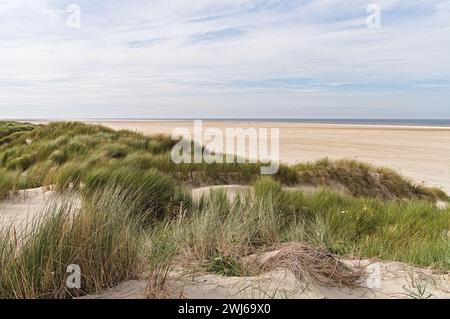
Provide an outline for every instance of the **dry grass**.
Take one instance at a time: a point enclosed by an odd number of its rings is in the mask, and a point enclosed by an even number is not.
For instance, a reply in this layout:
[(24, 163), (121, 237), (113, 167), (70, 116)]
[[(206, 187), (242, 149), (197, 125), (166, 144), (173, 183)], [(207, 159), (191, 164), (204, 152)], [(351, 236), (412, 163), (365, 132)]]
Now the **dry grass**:
[[(256, 254), (257, 259), (253, 256), (246, 259), (247, 267), (266, 272), (279, 269), (286, 269), (292, 272), (296, 278), (302, 282), (310, 282), (317, 284), (328, 286), (335, 286), (356, 287), (361, 280), (362, 271), (357, 269), (353, 269), (349, 267), (342, 262), (335, 256), (329, 253), (326, 249), (313, 247), (309, 245), (301, 243), (286, 243), (276, 245)], [(269, 257), (262, 261), (260, 256), (264, 256), (264, 252), (269, 253)]]

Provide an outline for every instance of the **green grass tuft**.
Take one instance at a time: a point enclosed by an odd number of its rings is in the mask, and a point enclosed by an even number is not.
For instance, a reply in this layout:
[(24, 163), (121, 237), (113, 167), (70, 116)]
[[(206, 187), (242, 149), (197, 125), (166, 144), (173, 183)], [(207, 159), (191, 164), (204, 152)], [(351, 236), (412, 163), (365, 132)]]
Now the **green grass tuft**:
[[(79, 212), (74, 201), (67, 198), (60, 205), (56, 202), (48, 206), (44, 214), (29, 224), (23, 235), (11, 227), (0, 234), (0, 298), (20, 299), (25, 298), (68, 298), (98, 291), (115, 285), (124, 280), (135, 278), (140, 273), (140, 254), (142, 245), (138, 219), (134, 218), (134, 213), (127, 198), (123, 198), (119, 191), (109, 190), (94, 194), (91, 201), (85, 202)], [(82, 282), (82, 289), (68, 289), (66, 285), (67, 267), (72, 264), (76, 264), (81, 268)]]

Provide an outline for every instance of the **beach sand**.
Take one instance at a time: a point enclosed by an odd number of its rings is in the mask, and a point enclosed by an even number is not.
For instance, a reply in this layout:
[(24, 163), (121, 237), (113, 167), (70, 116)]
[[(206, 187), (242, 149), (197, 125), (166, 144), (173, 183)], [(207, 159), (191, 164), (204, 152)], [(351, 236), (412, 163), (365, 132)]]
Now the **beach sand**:
[[(450, 285), (449, 276), (445, 274), (433, 273), (431, 270), (412, 266), (403, 263), (395, 262), (360, 260), (340, 260), (352, 268), (357, 267), (364, 272), (358, 287), (353, 288), (319, 285), (296, 278), (291, 271), (281, 268), (252, 277), (226, 277), (210, 273), (182, 273), (170, 272), (163, 290), (158, 291), (157, 298), (187, 299), (270, 299), (274, 298), (279, 299), (406, 299), (417, 298), (448, 299), (450, 295)], [(84, 296), (80, 299), (145, 299), (154, 297), (149, 294), (149, 281), (145, 279), (124, 282), (117, 286), (102, 293)]]
[[(283, 123), (279, 122), (256, 122), (204, 121), (204, 128), (213, 127), (220, 128), (224, 133), (226, 128), (280, 128), (280, 158), (282, 162), (292, 164), (297, 162), (321, 159), (327, 157), (331, 159), (355, 159), (379, 166), (385, 166), (396, 170), (417, 183), (425, 182), (428, 186), (438, 186), (450, 194), (450, 128), (440, 127), (426, 127), (404, 126), (320, 124)], [(174, 128), (183, 127), (193, 130), (193, 121), (90, 121), (89, 123), (103, 124), (114, 129), (126, 129), (147, 134), (171, 134)]]

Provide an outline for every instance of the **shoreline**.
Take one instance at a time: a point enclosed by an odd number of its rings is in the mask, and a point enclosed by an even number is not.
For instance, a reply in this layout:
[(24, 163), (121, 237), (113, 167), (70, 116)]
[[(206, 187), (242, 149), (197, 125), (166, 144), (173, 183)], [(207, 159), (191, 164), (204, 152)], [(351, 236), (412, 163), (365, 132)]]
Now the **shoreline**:
[(241, 119), (164, 119), (93, 119), (65, 118), (63, 119), (30, 119), (10, 120), (12, 121), (27, 122), (39, 124), (44, 124), (52, 122), (65, 121), (75, 121), (94, 124), (111, 123), (125, 123), (127, 122), (142, 123), (150, 122), (155, 123), (192, 123), (197, 120), (201, 120), (205, 123), (219, 123), (242, 124), (248, 125), (253, 123), (258, 125), (265, 124), (278, 125), (276, 126), (296, 125), (308, 127), (320, 127), (340, 128), (344, 127), (355, 128), (387, 129), (414, 129), (439, 130), (450, 131), (450, 124), (447, 126), (442, 125), (400, 124), (354, 123), (343, 123), (314, 122), (297, 120), (267, 119)]

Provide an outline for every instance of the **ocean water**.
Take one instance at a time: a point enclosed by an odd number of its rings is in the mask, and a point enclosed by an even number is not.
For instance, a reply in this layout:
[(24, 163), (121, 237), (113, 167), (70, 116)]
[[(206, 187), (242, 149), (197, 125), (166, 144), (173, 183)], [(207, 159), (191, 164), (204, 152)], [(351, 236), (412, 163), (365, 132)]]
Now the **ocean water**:
[(367, 125), (385, 125), (408, 126), (429, 126), (450, 127), (450, 119), (291, 119), (281, 119), (276, 121), (292, 123), (329, 124), (344, 124)]

